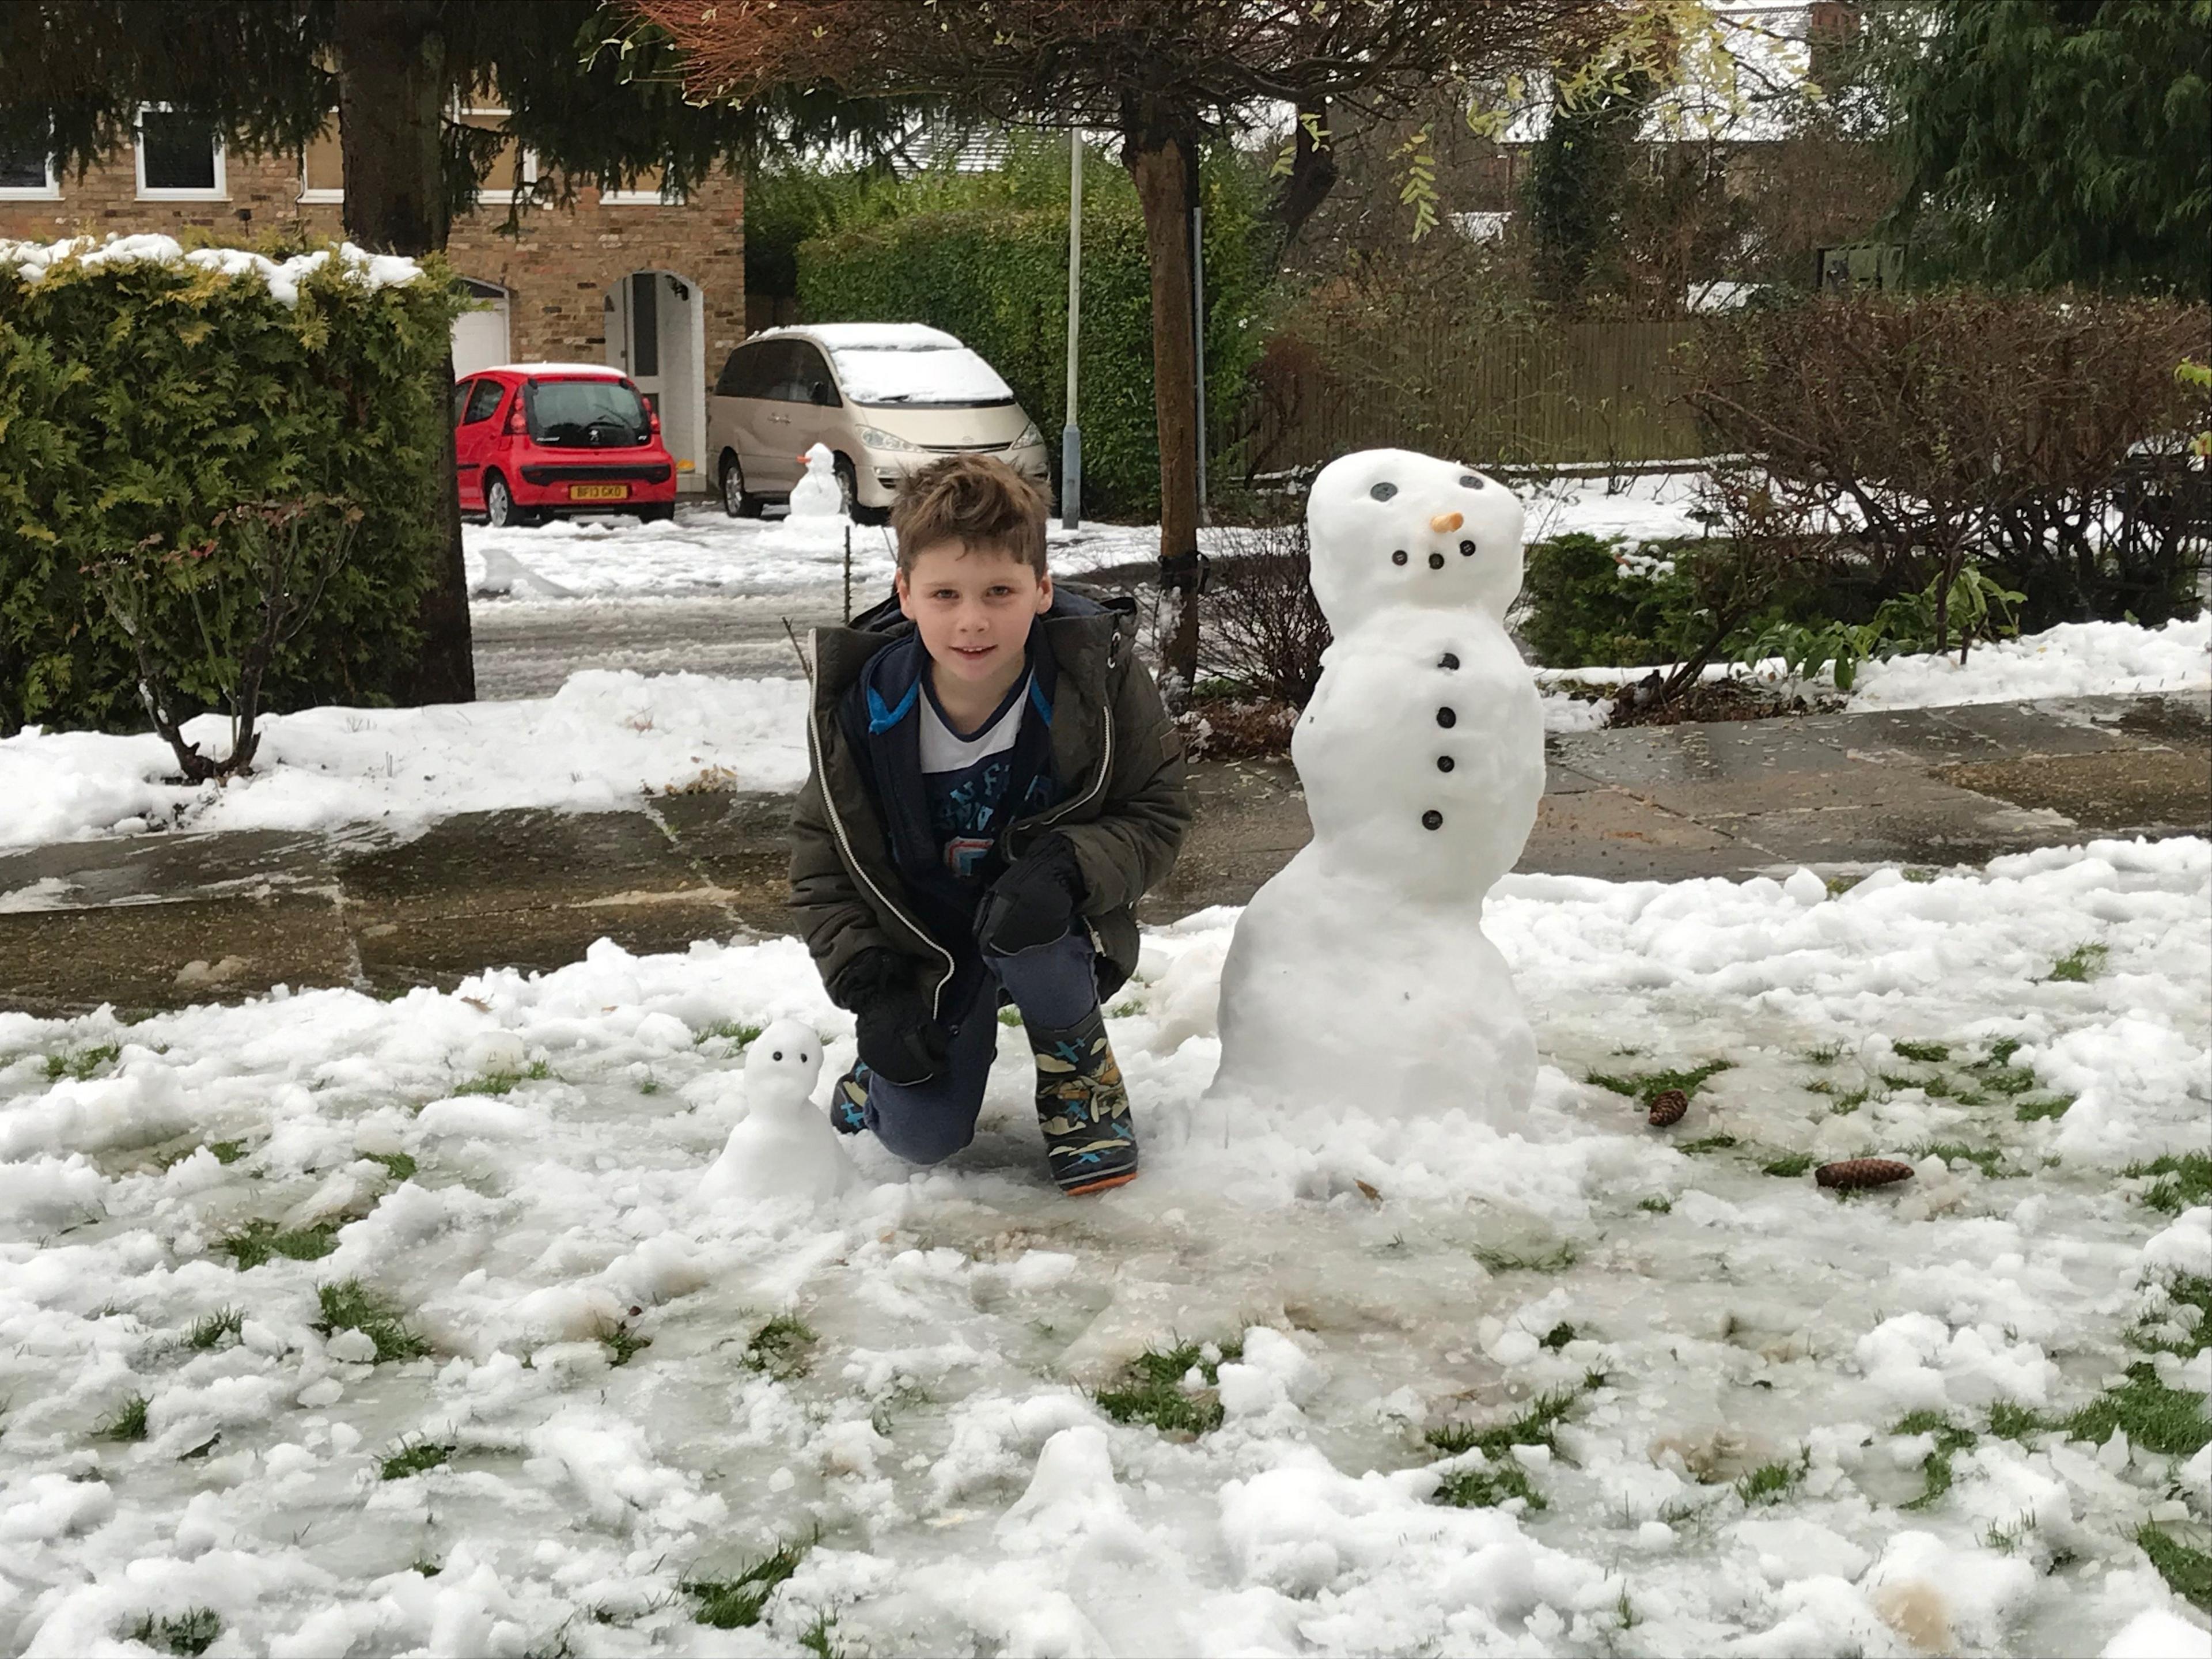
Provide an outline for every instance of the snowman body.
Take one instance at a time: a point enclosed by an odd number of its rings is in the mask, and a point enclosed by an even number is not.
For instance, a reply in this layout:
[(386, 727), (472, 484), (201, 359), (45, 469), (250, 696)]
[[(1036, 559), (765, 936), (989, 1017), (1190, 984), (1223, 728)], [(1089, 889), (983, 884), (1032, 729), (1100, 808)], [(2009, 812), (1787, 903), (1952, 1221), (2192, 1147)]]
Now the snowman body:
[(721, 1153), (702, 1175), (696, 1195), (709, 1206), (794, 1200), (816, 1204), (833, 1199), (855, 1182), (858, 1175), (824, 1112), (811, 1100), (823, 1059), (820, 1035), (800, 1021), (783, 1020), (769, 1026), (748, 1049), (745, 1069), (747, 1115), (732, 1130)]
[(1316, 691), (1293, 733), (1292, 751), (1313, 825), (1313, 841), (1255, 896), (1240, 920), (1223, 969), (1217, 1097), (1288, 1109), (1352, 1107), (1375, 1116), (1433, 1115), (1457, 1107), (1502, 1129), (1517, 1124), (1534, 1091), (1535, 1045), (1503, 957), (1480, 928), (1486, 892), (1519, 859), (1545, 784), (1540, 700), (1503, 622), (1520, 583), (1522, 512), (1508, 490), (1467, 467), (1401, 451), (1373, 451), (1341, 458), (1316, 477), (1310, 503), (1313, 585), (1334, 632)]
[(826, 446), (817, 441), (805, 453), (805, 471), (793, 486), (789, 497), (789, 515), (793, 518), (835, 518), (843, 514), (842, 489), (836, 476), (834, 454)]

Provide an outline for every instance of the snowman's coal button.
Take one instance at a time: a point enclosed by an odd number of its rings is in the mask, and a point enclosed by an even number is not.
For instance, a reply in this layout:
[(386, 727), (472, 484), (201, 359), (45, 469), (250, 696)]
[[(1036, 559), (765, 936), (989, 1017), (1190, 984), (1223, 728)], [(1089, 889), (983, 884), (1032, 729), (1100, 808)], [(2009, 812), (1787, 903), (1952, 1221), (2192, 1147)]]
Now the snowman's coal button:
[(1455, 761), (1450, 755), (1438, 756), (1436, 764), (1439, 772), (1449, 773), (1455, 769)]
[(1408, 554), (1403, 550), (1394, 550), (1391, 556), (1394, 565), (1403, 566), (1408, 562)]
[(1438, 667), (1447, 671), (1455, 671), (1461, 667), (1461, 660), (1455, 653), (1447, 652), (1439, 659)]
[(1455, 710), (1449, 706), (1438, 708), (1436, 716), (1437, 722), (1440, 727), (1449, 728), (1455, 725), (1456, 718)]
[(1477, 550), (1476, 544), (1472, 539), (1462, 541), (1459, 544), (1459, 550), (1463, 556), (1472, 556)]
[(1441, 569), (1446, 562), (1444, 556), (1441, 552), (1431, 552), (1428, 562), (1431, 569)]
[(1432, 831), (1440, 828), (1443, 822), (1443, 816), (1440, 811), (1432, 809), (1424, 812), (1421, 822), (1425, 829)]

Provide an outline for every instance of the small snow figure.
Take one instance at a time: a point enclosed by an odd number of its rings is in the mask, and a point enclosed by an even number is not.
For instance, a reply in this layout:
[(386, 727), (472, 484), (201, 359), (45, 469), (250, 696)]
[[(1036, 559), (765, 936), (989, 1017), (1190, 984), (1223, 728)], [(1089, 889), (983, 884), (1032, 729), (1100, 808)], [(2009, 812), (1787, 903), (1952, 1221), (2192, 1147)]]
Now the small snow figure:
[(835, 1197), (853, 1183), (858, 1176), (825, 1115), (811, 1099), (823, 1061), (819, 1034), (804, 1023), (784, 1019), (771, 1025), (748, 1048), (745, 1066), (747, 1116), (732, 1129), (724, 1149), (700, 1181), (698, 1198), (708, 1204), (799, 1198), (814, 1204)]
[(1236, 930), (1223, 969), (1215, 1098), (1261, 1108), (1355, 1109), (1381, 1116), (1432, 1115), (1459, 1108), (1500, 1129), (1517, 1127), (1534, 1092), (1536, 1048), (1504, 958), (1480, 928), (1486, 893), (1516, 861), (1534, 821), (1545, 777), (1540, 696), (1503, 620), (1522, 583), (1523, 511), (1508, 489), (1467, 466), (1398, 449), (1343, 456), (1316, 477), (1309, 503), (1312, 586), (1334, 633), (1316, 691), (1293, 734), (1292, 752), (1313, 822), (1313, 841), (1250, 902)]
[(789, 515), (794, 518), (837, 517), (843, 514), (843, 492), (835, 471), (835, 456), (826, 446), (817, 441), (803, 456), (807, 470), (792, 489), (789, 498)]

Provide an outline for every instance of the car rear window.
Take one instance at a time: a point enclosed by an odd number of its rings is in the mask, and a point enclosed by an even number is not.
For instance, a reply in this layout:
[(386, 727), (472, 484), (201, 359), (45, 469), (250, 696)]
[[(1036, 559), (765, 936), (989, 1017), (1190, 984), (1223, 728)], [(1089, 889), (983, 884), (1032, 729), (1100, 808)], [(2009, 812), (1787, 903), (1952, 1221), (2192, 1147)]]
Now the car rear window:
[(988, 406), (1012, 404), (1013, 393), (991, 366), (972, 350), (962, 346), (923, 345), (894, 349), (831, 348), (839, 378), (851, 400), (862, 404)]
[(649, 422), (641, 399), (632, 387), (617, 380), (580, 380), (533, 381), (527, 404), (531, 436), (542, 444), (599, 446), (621, 442), (645, 442), (650, 436)]

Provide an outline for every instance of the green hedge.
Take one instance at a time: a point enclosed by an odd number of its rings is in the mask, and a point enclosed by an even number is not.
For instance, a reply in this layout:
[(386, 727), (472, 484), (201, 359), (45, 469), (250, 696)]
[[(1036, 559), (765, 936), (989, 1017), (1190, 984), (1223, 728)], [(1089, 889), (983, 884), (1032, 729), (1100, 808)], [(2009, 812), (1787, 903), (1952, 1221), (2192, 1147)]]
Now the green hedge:
[[(85, 566), (142, 545), (185, 550), (207, 539), (216, 514), (236, 502), (319, 492), (351, 496), (365, 511), (352, 561), (331, 580), (313, 620), (274, 665), (265, 703), (276, 709), (325, 701), (376, 704), (413, 657), (417, 602), (440, 547), (436, 464), (447, 415), (443, 371), (452, 319), (462, 303), (434, 259), (415, 281), (372, 290), (332, 258), (299, 282), (296, 306), (279, 302), (261, 275), (173, 259), (63, 260), (27, 276), (19, 246), (0, 245), (0, 733), (29, 724), (118, 729), (143, 727), (130, 651), (83, 578)], [(201, 596), (203, 605), (252, 605), (254, 596), (228, 583)], [(182, 692), (204, 702), (214, 681), (185, 675)], [(276, 258), (317, 250), (295, 243), (262, 250)], [(164, 631), (194, 637), (188, 617)]]
[[(798, 251), (799, 301), (809, 321), (918, 321), (949, 331), (992, 362), (1045, 434), (1057, 483), (1060, 432), (1065, 422), (1067, 218), (1064, 192), (1058, 208), (957, 207), (917, 213), (803, 243)], [(1105, 189), (1094, 187), (1087, 173), (1084, 216), (1080, 403), (1086, 515), (1146, 520), (1158, 513), (1158, 449), (1153, 405), (1150, 281), (1141, 211), (1125, 175)], [(1206, 167), (1208, 429), (1216, 453), (1246, 400), (1247, 376), (1260, 351), (1255, 317), (1263, 278), (1247, 182), (1231, 163)]]

